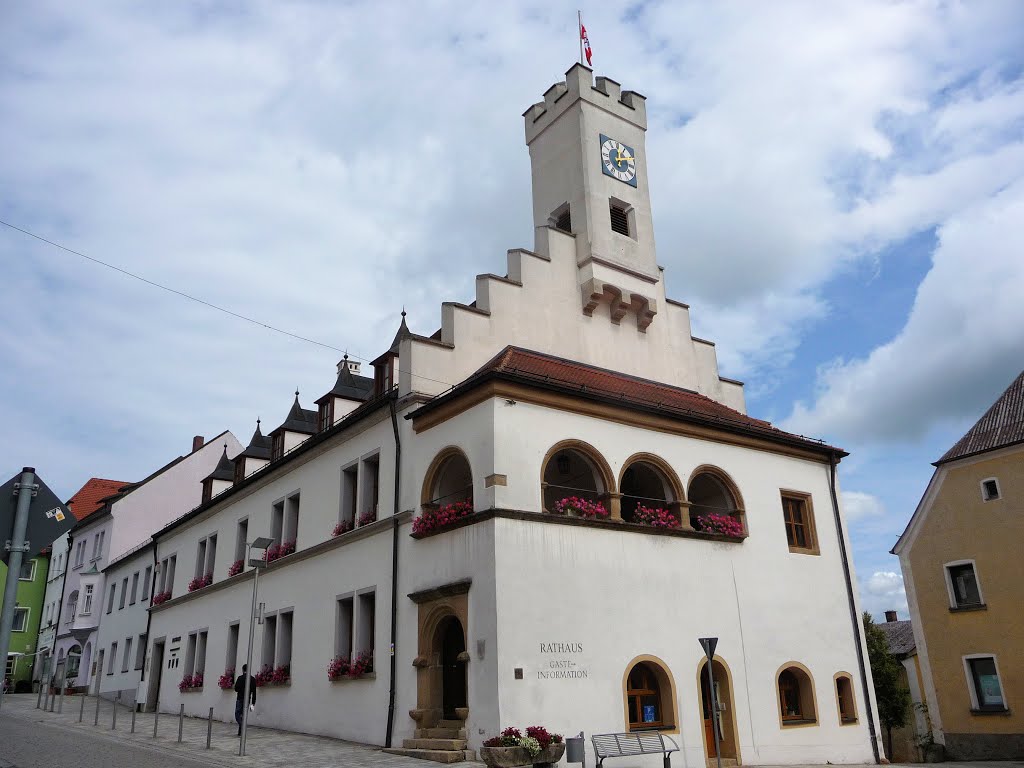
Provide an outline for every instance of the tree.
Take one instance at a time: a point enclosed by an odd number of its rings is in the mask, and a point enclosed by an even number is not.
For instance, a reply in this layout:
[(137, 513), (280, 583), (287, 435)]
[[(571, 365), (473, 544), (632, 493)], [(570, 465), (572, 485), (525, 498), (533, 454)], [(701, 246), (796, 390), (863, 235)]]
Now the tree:
[(886, 730), (887, 752), (892, 756), (892, 729), (904, 726), (907, 721), (910, 703), (910, 692), (902, 681), (902, 665), (890, 651), (886, 634), (874, 622), (870, 614), (864, 611), (863, 622), (878, 711), (881, 724)]

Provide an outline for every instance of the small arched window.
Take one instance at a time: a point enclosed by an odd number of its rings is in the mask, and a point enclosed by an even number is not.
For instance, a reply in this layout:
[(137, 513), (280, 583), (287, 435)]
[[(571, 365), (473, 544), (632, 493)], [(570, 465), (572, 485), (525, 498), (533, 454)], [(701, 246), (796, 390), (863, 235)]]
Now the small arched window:
[(781, 721), (783, 726), (812, 724), (817, 722), (816, 707), (813, 690), (813, 684), (809, 674), (801, 667), (793, 665), (786, 667), (779, 672), (777, 682)]
[(842, 725), (852, 724), (858, 722), (852, 680), (849, 674), (845, 673), (839, 673), (835, 676), (836, 696), (840, 721)]
[(676, 512), (677, 495), (667, 470), (651, 460), (639, 459), (629, 463), (624, 471), (620, 482), (621, 504), (621, 518), (626, 521), (632, 521), (638, 507), (645, 507), (649, 509), (666, 509)]
[(470, 465), (465, 455), (459, 450), (454, 448), (435, 459), (435, 465), (427, 474), (427, 488), (425, 488), (424, 503), (439, 506), (466, 501), (473, 503), (473, 480)]
[(743, 517), (737, 493), (733, 485), (721, 471), (702, 470), (696, 473), (691, 480), (687, 492), (691, 525), (696, 530), (702, 530), (704, 526), (703, 518), (715, 515), (724, 515), (736, 518), (743, 524)]
[(553, 451), (549, 456), (543, 470), (543, 501), (545, 511), (554, 512), (558, 502), (569, 497), (576, 497), (591, 502), (604, 502), (608, 489), (606, 480), (607, 472), (599, 463), (598, 459), (582, 447), (566, 446)]
[(675, 722), (673, 684), (665, 668), (650, 657), (640, 657), (646, 660), (637, 661), (630, 668), (625, 680), (626, 712), (627, 724), (630, 731), (674, 728)]

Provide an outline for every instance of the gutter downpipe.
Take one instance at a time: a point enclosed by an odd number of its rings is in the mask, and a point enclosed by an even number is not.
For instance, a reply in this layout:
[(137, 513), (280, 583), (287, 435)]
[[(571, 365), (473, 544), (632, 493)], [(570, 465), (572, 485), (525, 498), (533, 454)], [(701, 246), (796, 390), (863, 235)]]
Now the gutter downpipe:
[(857, 613), (845, 536), (840, 515), (836, 487), (836, 454), (830, 451), (829, 456), (830, 480), (830, 495), (837, 532), (839, 536), (840, 552), (856, 649), (857, 658), (869, 728), (871, 745), (875, 763), (879, 764), (881, 760), (871, 696), (863, 651), (862, 632), (862, 625)]
[(388, 716), (385, 743), (386, 748), (392, 747), (396, 696), (396, 674), (397, 664), (396, 649), (397, 627), (398, 569), (399, 534), (400, 487), (401, 471), (401, 443), (396, 406), (397, 392), (389, 402), (389, 406), (395, 441), (394, 486), (393, 515), (391, 607), (390, 624), (390, 682)]

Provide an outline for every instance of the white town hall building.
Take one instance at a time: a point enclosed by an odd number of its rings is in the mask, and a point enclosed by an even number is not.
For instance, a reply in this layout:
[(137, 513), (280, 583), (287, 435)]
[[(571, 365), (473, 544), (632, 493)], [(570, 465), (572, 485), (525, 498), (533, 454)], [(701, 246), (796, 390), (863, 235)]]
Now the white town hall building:
[[(842, 450), (784, 432), (746, 414), (742, 383), (719, 377), (714, 344), (692, 337), (688, 305), (668, 298), (655, 252), (647, 172), (645, 98), (577, 64), (524, 115), (533, 173), (534, 247), (509, 251), (502, 274), (480, 274), (473, 303), (443, 302), (440, 329), (428, 337), (410, 332), (404, 316), (392, 347), (373, 362), (372, 379), (343, 359), (335, 385), (311, 412), (295, 401), (284, 423), (252, 443), (205, 481), (203, 504), (155, 534), (157, 570), (140, 699), (161, 710), (233, 718), (234, 695), (216, 682), (225, 672), (238, 674), (246, 655), (253, 571), (245, 562), (245, 542), (265, 536), (275, 541), (258, 583), (264, 618), (255, 628), (253, 671), (261, 676), (253, 724), (321, 734), (455, 760), (505, 727), (538, 724), (569, 735), (658, 729), (682, 746), (675, 764), (702, 767), (715, 753), (710, 707), (720, 707), (721, 754), (727, 764), (854, 763), (877, 760), (871, 731), (877, 731), (855, 587), (834, 475)], [(698, 637), (719, 637), (711, 694)]]

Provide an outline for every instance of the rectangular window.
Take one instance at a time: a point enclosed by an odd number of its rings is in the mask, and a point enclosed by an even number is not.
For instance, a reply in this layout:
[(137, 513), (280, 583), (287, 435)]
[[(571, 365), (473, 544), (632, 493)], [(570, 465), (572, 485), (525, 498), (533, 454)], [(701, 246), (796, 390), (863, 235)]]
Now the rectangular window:
[(84, 586), (84, 598), (83, 607), (81, 611), (81, 615), (90, 615), (93, 601), (94, 585), (90, 584)]
[(237, 664), (240, 624), (237, 622), (230, 625), (228, 629), (228, 634), (227, 649), (225, 663), (225, 670), (241, 669)]
[(983, 501), (988, 501), (1000, 499), (1000, 491), (997, 478), (989, 478), (981, 482)]
[(1006, 706), (994, 657), (988, 657), (967, 658), (967, 662), (973, 693), (973, 698), (976, 703), (976, 709), (980, 711), (1004, 711)]
[(113, 675), (116, 663), (118, 643), (114, 641), (111, 646), (110, 654), (108, 664), (107, 675)]
[(166, 593), (173, 593), (174, 582), (176, 569), (176, 555), (173, 555), (168, 558), (168, 566), (167, 579), (165, 589)]
[(360, 505), (357, 519), (377, 519), (379, 495), (379, 454), (361, 461), (360, 479)]
[(34, 559), (22, 563), (19, 576), (19, 580), (26, 581), (30, 581), (34, 580), (35, 576), (36, 561)]
[(246, 564), (245, 561), (247, 549), (248, 527), (248, 518), (238, 521), (236, 528), (236, 540), (234, 562), (243, 561), (242, 570), (244, 570)]
[(976, 607), (983, 605), (977, 577), (973, 563), (964, 563), (947, 566), (947, 571), (952, 598), (952, 608), (958, 608)]
[(347, 523), (353, 527), (357, 516), (358, 463), (343, 469), (341, 475), (341, 499), (340, 522)]
[(350, 658), (352, 650), (353, 618), (354, 605), (352, 596), (336, 600), (336, 622), (335, 655), (341, 657)]
[(333, 398), (330, 398), (319, 406), (319, 418), (320, 432), (329, 429), (333, 424)]
[(29, 607), (15, 607), (14, 612), (14, 617), (12, 629), (13, 632), (27, 632), (29, 616)]
[(290, 667), (293, 629), (293, 611), (281, 612), (278, 617), (278, 637), (276, 645), (275, 667), (286, 666)]
[(198, 542), (196, 560), (194, 572), (194, 577), (198, 579), (205, 575), (207, 543), (207, 539), (203, 539)]
[(617, 233), (628, 236), (630, 235), (629, 222), (627, 211), (624, 207), (611, 202), (610, 207), (610, 221), (612, 230)]
[(125, 641), (121, 672), (124, 673), (129, 671), (132, 658), (131, 654), (133, 638), (129, 637)]
[(274, 504), (273, 503), (271, 519), (271, 537), (275, 544), (282, 544), (282, 538), (284, 519), (284, 501), (282, 501)]
[(275, 661), (277, 629), (277, 616), (269, 616), (264, 618), (264, 627), (262, 649), (262, 666), (273, 668)]
[(194, 632), (188, 635), (186, 643), (186, 650), (184, 662), (185, 666), (184, 671), (185, 675), (191, 676), (195, 670), (196, 654), (198, 634)]
[(357, 595), (357, 638), (356, 649), (357, 653), (368, 653), (373, 654), (375, 637), (375, 592), (370, 592)]
[(99, 548), (99, 536), (97, 533), (93, 538), (92, 556), (91, 557), (92, 560), (96, 560), (98, 558)]
[(150, 566), (145, 569), (143, 583), (141, 599), (144, 602), (150, 598), (150, 587), (152, 571), (152, 566)]
[(5, 676), (8, 678), (13, 678), (16, 668), (17, 656), (9, 653), (7, 657), (5, 669)]
[(815, 531), (810, 495), (783, 492), (782, 497), (782, 502), (787, 540), (791, 552), (810, 554), (818, 554), (818, 548)]
[(213, 533), (207, 540), (205, 574), (213, 575), (215, 566), (217, 545), (217, 535)]
[(138, 638), (138, 643), (135, 664), (135, 670), (142, 670), (144, 666), (147, 640), (147, 634), (141, 634)]
[(274, 461), (282, 457), (284, 452), (284, 435), (283, 431), (272, 436), (272, 440), (271, 461)]
[(295, 494), (286, 500), (285, 505), (285, 514), (283, 524), (282, 541), (296, 543), (299, 522), (300, 500), (300, 494)]
[(122, 580), (121, 587), (121, 592), (119, 602), (119, 610), (124, 608), (126, 603), (128, 587), (128, 578), (126, 577)]
[(106, 613), (108, 614), (112, 613), (115, 601), (116, 595), (116, 584), (111, 584), (109, 590), (108, 603)]
[(129, 605), (133, 605), (137, 602), (137, 598), (139, 582), (139, 572), (135, 572), (132, 577), (130, 597), (129, 600)]
[(198, 633), (197, 637), (195, 661), (194, 668), (194, 672), (200, 674), (205, 673), (205, 666), (208, 632), (204, 630)]

